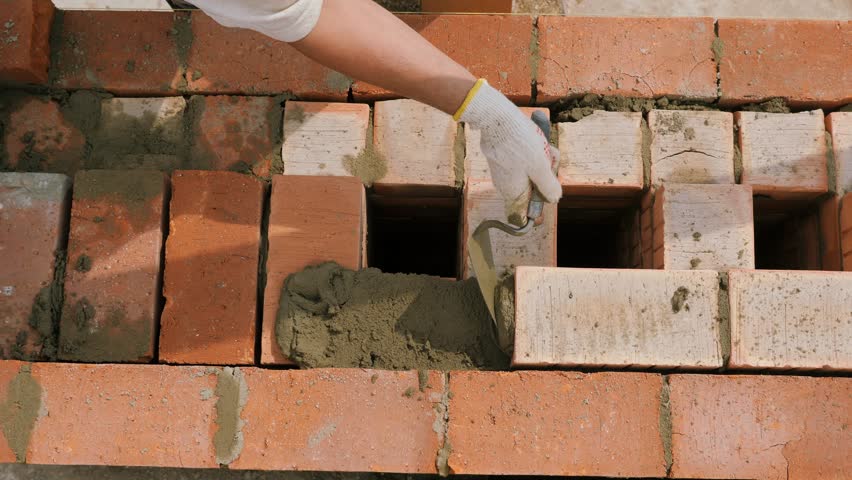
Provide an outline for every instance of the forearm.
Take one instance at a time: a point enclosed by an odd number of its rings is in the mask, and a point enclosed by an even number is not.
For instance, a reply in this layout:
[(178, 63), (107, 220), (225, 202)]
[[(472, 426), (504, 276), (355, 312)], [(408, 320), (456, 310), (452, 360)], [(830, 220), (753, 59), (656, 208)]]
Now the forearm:
[(291, 44), (305, 55), (350, 77), (373, 84), (430, 105), (452, 115), (458, 109), (476, 79), (469, 71), (448, 57), (400, 20), (370, 0), (324, 0), (322, 10), (317, 25), (306, 37)]

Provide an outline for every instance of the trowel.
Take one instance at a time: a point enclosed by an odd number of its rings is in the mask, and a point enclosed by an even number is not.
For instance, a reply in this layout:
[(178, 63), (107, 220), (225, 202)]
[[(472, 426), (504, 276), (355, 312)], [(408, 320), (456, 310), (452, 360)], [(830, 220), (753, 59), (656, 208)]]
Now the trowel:
[[(495, 312), (496, 294), (499, 281), (495, 268), (490, 233), (490, 229), (496, 229), (513, 236), (523, 236), (533, 230), (542, 214), (544, 205), (544, 199), (538, 191), (533, 187), (527, 211), (526, 220), (522, 226), (517, 226), (497, 220), (489, 219), (482, 221), (476, 228), (467, 243), (468, 251), (476, 279), (494, 324), (498, 342), (503, 350), (512, 349), (511, 341), (507, 337), (511, 334), (500, 329)], [(530, 118), (540, 128), (546, 138), (550, 138), (550, 120), (542, 111), (535, 111)]]

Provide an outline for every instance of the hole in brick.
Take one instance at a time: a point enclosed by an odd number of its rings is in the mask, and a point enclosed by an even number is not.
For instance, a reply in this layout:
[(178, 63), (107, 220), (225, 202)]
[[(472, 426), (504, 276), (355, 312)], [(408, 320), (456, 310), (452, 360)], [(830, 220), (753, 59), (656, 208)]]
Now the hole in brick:
[[(836, 249), (830, 236), (839, 237), (836, 204), (836, 199), (830, 198), (815, 200), (775, 200), (759, 195), (754, 197), (755, 265), (757, 269), (808, 270), (839, 270), (839, 239)], [(832, 213), (832, 202), (835, 202), (835, 208)]]
[(640, 228), (640, 199), (606, 198), (577, 198), (565, 197), (559, 203), (557, 226), (557, 267), (594, 268), (640, 268), (641, 261)]
[(457, 278), (459, 225), (461, 201), (459, 197), (421, 197), (378, 195), (368, 195), (368, 265), (389, 273), (412, 273)]

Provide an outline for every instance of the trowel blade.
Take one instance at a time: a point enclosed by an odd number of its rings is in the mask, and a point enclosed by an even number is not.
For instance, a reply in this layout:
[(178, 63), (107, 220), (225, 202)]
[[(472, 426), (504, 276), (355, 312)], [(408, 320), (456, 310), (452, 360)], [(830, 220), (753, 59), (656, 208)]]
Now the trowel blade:
[(496, 319), (495, 312), (495, 293), (498, 282), (494, 264), (489, 228), (481, 228), (476, 230), (467, 242), (468, 252), (476, 279), (492, 319)]

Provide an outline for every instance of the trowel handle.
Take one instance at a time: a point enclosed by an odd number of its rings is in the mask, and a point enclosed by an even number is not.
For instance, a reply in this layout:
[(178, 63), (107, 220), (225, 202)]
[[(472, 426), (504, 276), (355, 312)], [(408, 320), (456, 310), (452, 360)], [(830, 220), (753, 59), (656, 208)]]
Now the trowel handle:
[[(534, 221), (542, 215), (544, 203), (544, 199), (534, 186), (527, 212), (527, 216), (530, 220)], [(542, 132), (547, 140), (550, 138), (551, 126), (548, 116), (538, 109), (531, 114), (531, 119)]]

